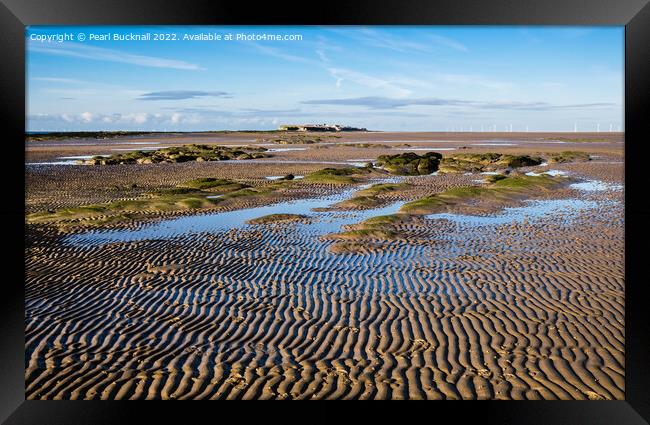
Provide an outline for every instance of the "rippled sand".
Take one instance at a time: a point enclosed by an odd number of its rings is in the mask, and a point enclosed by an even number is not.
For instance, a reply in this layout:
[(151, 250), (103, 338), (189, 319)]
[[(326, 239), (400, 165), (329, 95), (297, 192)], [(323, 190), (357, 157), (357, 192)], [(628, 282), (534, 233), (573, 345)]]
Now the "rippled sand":
[[(514, 214), (507, 220), (470, 220), (421, 217), (404, 225), (406, 237), (361, 254), (334, 254), (322, 235), (334, 227), (362, 219), (364, 212), (325, 211), (299, 222), (222, 228), (215, 213), (212, 226), (159, 239), (141, 239), (141, 225), (112, 230), (136, 232), (126, 241), (75, 242), (74, 236), (86, 234), (81, 228), (71, 234), (40, 226), (28, 228), (26, 258), (26, 395), (28, 399), (368, 398), (373, 399), (624, 399), (624, 234), (621, 160), (620, 155), (590, 162), (552, 166), (578, 177), (603, 182), (602, 191), (568, 187), (539, 200), (578, 199), (585, 202), (541, 214)], [(71, 171), (36, 171), (26, 202), (34, 206), (77, 202), (72, 190), (58, 201), (47, 197), (44, 188), (58, 178), (68, 186), (83, 185)], [(135, 168), (141, 186), (173, 182), (206, 172), (180, 164), (157, 177)], [(429, 176), (411, 181), (422, 195), (469, 182), (477, 176)], [(245, 177), (256, 181), (279, 172), (263, 164)], [(314, 186), (310, 197), (330, 196), (340, 189)], [(230, 163), (209, 168), (231, 175), (244, 172)], [(112, 173), (93, 166), (73, 173)], [(306, 174), (312, 166), (294, 165), (296, 174)], [(359, 151), (332, 156), (365, 158)], [(284, 155), (308, 155), (303, 150)]]

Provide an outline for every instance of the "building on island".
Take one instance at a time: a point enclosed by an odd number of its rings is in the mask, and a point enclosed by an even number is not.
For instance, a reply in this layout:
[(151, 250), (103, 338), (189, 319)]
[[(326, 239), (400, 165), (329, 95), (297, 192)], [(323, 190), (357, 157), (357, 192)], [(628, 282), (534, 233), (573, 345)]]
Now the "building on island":
[(336, 124), (332, 125), (328, 124), (290, 124), (286, 125), (281, 125), (277, 130), (284, 131), (299, 131), (306, 132), (310, 131), (315, 132), (329, 132), (352, 131), (367, 131), (367, 128), (359, 128), (348, 126), (344, 126)]

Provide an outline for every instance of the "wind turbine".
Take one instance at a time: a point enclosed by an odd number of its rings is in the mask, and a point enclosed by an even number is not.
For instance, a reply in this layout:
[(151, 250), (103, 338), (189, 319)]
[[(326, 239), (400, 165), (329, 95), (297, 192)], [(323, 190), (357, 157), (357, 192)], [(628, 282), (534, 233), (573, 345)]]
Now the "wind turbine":
[(574, 123), (574, 133), (578, 132), (577, 131), (577, 123)]
[(597, 123), (597, 127), (596, 130), (599, 134), (600, 130), (600, 123)]

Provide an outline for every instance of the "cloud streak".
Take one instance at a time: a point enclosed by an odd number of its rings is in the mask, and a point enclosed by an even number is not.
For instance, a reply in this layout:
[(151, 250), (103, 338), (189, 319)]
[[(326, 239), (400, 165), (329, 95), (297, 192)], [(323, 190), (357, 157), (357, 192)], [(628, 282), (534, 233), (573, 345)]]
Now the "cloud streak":
[(336, 79), (336, 85), (338, 89), (344, 81), (350, 81), (359, 85), (370, 88), (374, 90), (382, 90), (387, 94), (391, 94), (397, 96), (407, 96), (411, 94), (411, 90), (405, 88), (389, 80), (372, 76), (370, 75), (359, 72), (341, 68), (335, 68), (331, 67), (326, 69), (332, 77)]
[(364, 28), (356, 32), (352, 32), (336, 29), (330, 30), (341, 35), (349, 37), (367, 46), (405, 53), (415, 52), (427, 54), (436, 51), (436, 47), (442, 47), (462, 52), (467, 52), (469, 48), (460, 42), (451, 38), (436, 34), (431, 34), (427, 32), (418, 32), (418, 37), (406, 38), (369, 28)]
[(396, 109), (411, 106), (458, 106), (483, 109), (508, 110), (531, 110), (540, 111), (597, 108), (614, 106), (615, 103), (606, 102), (577, 104), (555, 105), (543, 102), (490, 101), (492, 102), (481, 101), (437, 98), (393, 98), (374, 96), (366, 97), (331, 99), (320, 99), (303, 101), (302, 104), (317, 105), (363, 106), (374, 109)]
[(28, 51), (52, 55), (71, 57), (110, 62), (122, 63), (139, 66), (159, 68), (163, 68), (198, 71), (206, 69), (198, 65), (179, 60), (143, 55), (134, 54), (118, 50), (98, 47), (84, 44), (71, 42), (59, 43), (47, 43), (28, 40)]
[(169, 90), (165, 91), (160, 91), (145, 93), (138, 97), (139, 100), (180, 100), (201, 98), (208, 97), (214, 97), (231, 98), (230, 93), (219, 91), (205, 91), (183, 90)]

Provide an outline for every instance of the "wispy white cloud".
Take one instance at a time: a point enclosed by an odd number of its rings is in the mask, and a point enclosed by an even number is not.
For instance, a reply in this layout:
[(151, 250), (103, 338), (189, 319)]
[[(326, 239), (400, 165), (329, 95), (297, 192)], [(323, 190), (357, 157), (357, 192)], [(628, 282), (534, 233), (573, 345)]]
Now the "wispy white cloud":
[(329, 58), (323, 49), (316, 49), (315, 51), (322, 63), (328, 63), (330, 62)]
[(340, 29), (331, 29), (336, 33), (353, 39), (358, 42), (368, 46), (406, 53), (412, 52), (427, 53), (431, 53), (442, 47), (458, 51), (465, 52), (469, 50), (464, 44), (454, 39), (440, 35), (427, 33), (423, 33), (418, 37), (405, 38), (379, 30), (368, 28), (364, 28), (353, 32)]
[(59, 114), (33, 114), (28, 116), (27, 121), (31, 124), (45, 122), (51, 124), (56, 123), (79, 124), (83, 125), (94, 124), (140, 125), (147, 124), (171, 124), (180, 122), (183, 114), (174, 113), (170, 114), (152, 113), (141, 112), (124, 114), (117, 113), (111, 114), (103, 114), (86, 111), (78, 114), (65, 113)]
[(336, 85), (339, 89), (343, 82), (348, 81), (394, 96), (406, 96), (411, 95), (412, 91), (387, 79), (377, 77), (355, 71), (342, 68), (326, 68), (330, 75), (336, 79)]
[(488, 79), (478, 75), (443, 73), (438, 73), (431, 76), (433, 78), (445, 83), (457, 84), (475, 86), (491, 89), (500, 90), (506, 90), (511, 89), (515, 86), (513, 83)]
[[(366, 87), (378, 90), (383, 94), (395, 96), (407, 96), (411, 94), (413, 88), (425, 88), (430, 89), (434, 87), (431, 81), (419, 80), (412, 78), (376, 76), (337, 65), (327, 51), (341, 51), (338, 46), (327, 44), (322, 36), (315, 44), (313, 50), (308, 50), (302, 55), (290, 54), (283, 50), (272, 47), (259, 43), (250, 43), (261, 53), (288, 61), (310, 65), (324, 69), (334, 78), (336, 90), (340, 90), (347, 81)], [(462, 51), (467, 51), (466, 47), (461, 43), (450, 38), (438, 35), (427, 34), (418, 41), (402, 38), (369, 28), (364, 28), (353, 32), (331, 29), (333, 31), (354, 39), (358, 42), (366, 45), (404, 52), (418, 51), (424, 53), (432, 53), (436, 46), (443, 46)], [(489, 80), (478, 76), (464, 75), (439, 74), (430, 78), (437, 79), (445, 83), (462, 83), (481, 86), (489, 88), (503, 89), (510, 88), (511, 84)]]
[(258, 51), (267, 55), (278, 58), (286, 60), (292, 62), (296, 62), (315, 65), (320, 65), (320, 62), (318, 60), (302, 56), (291, 54), (285, 50), (272, 47), (264, 45), (260, 43), (254, 42), (247, 42), (247, 44), (254, 46)]
[(355, 34), (360, 41), (370, 46), (403, 52), (415, 51), (424, 52), (429, 52), (432, 47), (428, 44), (387, 34), (369, 28), (365, 28), (359, 32)]
[(78, 43), (71, 42), (57, 43), (50, 43), (28, 40), (28, 51), (46, 54), (81, 58), (86, 59), (129, 64), (138, 66), (175, 69), (184, 70), (204, 70), (206, 69), (196, 64), (190, 63), (180, 60), (134, 54), (118, 50), (110, 49)]
[(527, 102), (511, 101), (481, 101), (458, 99), (430, 98), (394, 98), (375, 96), (367, 96), (369, 97), (350, 98), (310, 100), (302, 102), (303, 104), (318, 105), (334, 105), (363, 106), (375, 109), (395, 109), (410, 106), (455, 106), (483, 109), (508, 110), (534, 110), (538, 111), (549, 110), (555, 110), (588, 109), (610, 107), (615, 106), (615, 103), (604, 102), (556, 105), (540, 101)]
[(438, 35), (430, 35), (429, 38), (433, 43), (442, 46), (449, 47), (449, 48), (463, 52), (465, 52), (469, 50), (465, 45), (451, 38)]
[(89, 82), (83, 80), (67, 78), (53, 77), (34, 77), (33, 80), (37, 81), (41, 81), (51, 83), (74, 84), (74, 85), (89, 84)]
[(193, 99), (207, 97), (218, 97), (227, 98), (231, 97), (229, 93), (221, 91), (208, 91), (186, 90), (167, 90), (165, 91), (160, 91), (144, 93), (137, 99), (142, 100), (180, 100)]

